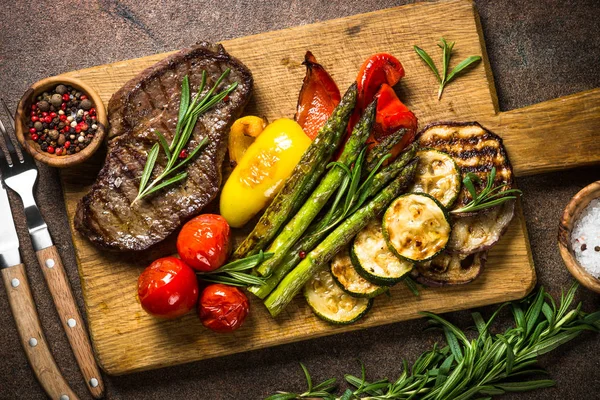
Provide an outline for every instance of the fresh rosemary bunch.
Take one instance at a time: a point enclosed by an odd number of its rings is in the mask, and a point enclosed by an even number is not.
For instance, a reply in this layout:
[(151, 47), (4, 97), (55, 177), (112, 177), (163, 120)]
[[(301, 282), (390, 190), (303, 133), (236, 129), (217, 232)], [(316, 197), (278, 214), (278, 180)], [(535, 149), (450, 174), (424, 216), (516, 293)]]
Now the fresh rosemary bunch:
[(455, 42), (448, 43), (444, 38), (441, 38), (439, 46), (442, 50), (442, 59), (443, 65), (442, 74), (440, 74), (435, 64), (429, 55), (422, 49), (415, 45), (413, 47), (416, 52), (430, 68), (436, 77), (439, 83), (438, 100), (440, 100), (445, 86), (468, 67), (480, 61), (482, 56), (470, 56), (461, 62), (449, 73), (449, 66), (451, 55)]
[(521, 191), (517, 189), (502, 190), (508, 184), (504, 184), (494, 187), (493, 186), (496, 174), (496, 170), (493, 166), (487, 179), (486, 185), (480, 193), (477, 193), (474, 184), (481, 184), (481, 179), (474, 173), (467, 173), (463, 179), (463, 184), (471, 194), (472, 200), (463, 207), (450, 211), (451, 213), (455, 214), (478, 211), (484, 209), (493, 207), (501, 204), (509, 200), (513, 200), (517, 198), (516, 194), (522, 195)]
[(261, 286), (265, 283), (265, 279), (251, 274), (244, 271), (252, 270), (255, 266), (259, 265), (264, 261), (270, 258), (275, 254), (271, 253), (265, 253), (261, 250), (258, 254), (237, 260), (224, 265), (213, 271), (204, 273), (197, 272), (199, 278), (205, 281), (215, 283), (222, 283), (227, 285), (244, 287), (249, 286)]
[[(231, 69), (226, 69), (211, 88), (204, 94), (202, 94), (206, 84), (206, 72), (202, 71), (202, 79), (196, 95), (193, 99), (191, 97), (189, 79), (187, 75), (182, 80), (180, 105), (175, 133), (172, 141), (169, 145), (164, 135), (157, 130), (154, 131), (158, 138), (158, 142), (149, 151), (139, 186), (138, 194), (131, 204), (165, 187), (187, 178), (187, 172), (183, 171), (175, 175), (172, 175), (181, 169), (194, 158), (199, 151), (208, 143), (208, 138), (204, 138), (186, 157), (179, 157), (187, 145), (200, 115), (208, 110), (228, 96), (238, 86), (236, 81), (225, 89), (215, 94), (215, 90), (228, 75)], [(162, 171), (154, 180), (150, 181), (159, 153), (161, 147), (167, 159), (167, 163)]]
[[(300, 394), (281, 392), (270, 396), (266, 400), (287, 400), (307, 398), (335, 400), (367, 399), (371, 400), (398, 399), (445, 399), (464, 400), (472, 398), (489, 398), (509, 392), (518, 392), (554, 386), (555, 382), (549, 379), (527, 379), (532, 376), (548, 374), (537, 366), (537, 357), (553, 350), (578, 336), (585, 330), (598, 332), (600, 328), (600, 311), (588, 314), (580, 310), (581, 304), (570, 310), (577, 287), (575, 283), (566, 294), (562, 293), (559, 305), (542, 287), (538, 292), (518, 302), (502, 304), (486, 322), (478, 311), (472, 314), (477, 332), (475, 339), (470, 340), (467, 334), (446, 320), (432, 313), (422, 313), (429, 317), (432, 328), (443, 330), (448, 345), (442, 348), (434, 345), (433, 349), (421, 355), (410, 368), (407, 362), (403, 360), (403, 373), (394, 381), (384, 379), (372, 382), (367, 381), (365, 369), (361, 362), (361, 376), (345, 375), (345, 379), (352, 388), (345, 391), (341, 397), (335, 397), (335, 379), (330, 379), (313, 387), (309, 373), (303, 365), (308, 385), (307, 392)], [(501, 334), (494, 334), (490, 328), (497, 315), (506, 306), (510, 306), (516, 325)]]

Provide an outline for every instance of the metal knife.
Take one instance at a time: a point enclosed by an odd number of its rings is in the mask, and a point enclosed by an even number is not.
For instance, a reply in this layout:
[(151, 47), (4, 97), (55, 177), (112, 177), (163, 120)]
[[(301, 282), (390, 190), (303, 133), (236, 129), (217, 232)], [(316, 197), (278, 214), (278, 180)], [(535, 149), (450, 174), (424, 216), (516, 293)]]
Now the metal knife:
[(0, 269), (12, 312), (23, 347), (32, 368), (38, 380), (50, 398), (57, 400), (74, 400), (78, 398), (72, 390), (62, 375), (50, 351), (44, 336), (28, 282), (24, 264), (22, 264), (19, 249), (19, 243), (7, 194), (4, 186), (0, 182)]

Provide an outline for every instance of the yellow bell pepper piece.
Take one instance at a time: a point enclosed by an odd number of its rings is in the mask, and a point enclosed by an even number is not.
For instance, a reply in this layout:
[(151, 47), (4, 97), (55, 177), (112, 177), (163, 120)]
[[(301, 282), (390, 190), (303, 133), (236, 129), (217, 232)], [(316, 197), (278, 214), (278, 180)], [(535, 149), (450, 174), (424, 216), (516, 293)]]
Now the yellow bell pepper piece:
[(224, 185), (220, 199), (220, 213), (232, 227), (238, 228), (244, 225), (270, 202), (281, 188), (286, 179), (290, 176), (294, 168), (311, 142), (298, 123), (290, 119), (283, 118), (270, 123), (253, 143), (248, 148)]
[(266, 120), (257, 116), (246, 116), (236, 120), (233, 124), (230, 130), (228, 146), (230, 162), (232, 161), (236, 164), (240, 162), (241, 158), (248, 148), (262, 132), (265, 128), (267, 124)]

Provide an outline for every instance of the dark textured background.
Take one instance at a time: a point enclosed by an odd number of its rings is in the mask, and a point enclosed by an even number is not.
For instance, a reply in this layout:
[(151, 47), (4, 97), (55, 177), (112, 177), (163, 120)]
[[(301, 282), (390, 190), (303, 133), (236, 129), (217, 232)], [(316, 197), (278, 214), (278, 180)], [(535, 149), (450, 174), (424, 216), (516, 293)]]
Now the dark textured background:
[[(397, 1), (371, 0), (278, 2), (274, 1), (188, 0), (16, 1), (0, 0), (0, 93), (13, 107), (28, 85), (42, 78), (76, 69), (182, 48), (202, 39), (216, 41), (375, 10), (402, 4)], [(220, 399), (259, 399), (279, 389), (300, 390), (304, 388), (298, 362), (303, 361), (319, 380), (334, 376), (342, 379), (344, 373), (358, 373), (356, 358), (364, 360), (370, 378), (395, 377), (399, 372), (401, 356), (411, 361), (441, 338), (433, 333), (422, 333), (425, 321), (417, 320), (165, 369), (119, 377), (106, 377), (108, 399), (155, 399), (178, 398)], [(600, 86), (600, 4), (599, 0), (577, 1), (476, 1), (480, 14), (501, 108), (508, 110)], [(524, 192), (524, 209), (539, 281), (555, 296), (570, 285), (571, 277), (563, 266), (556, 246), (557, 224), (564, 207), (572, 195), (589, 183), (600, 178), (599, 167), (520, 179), (518, 183)], [(503, 396), (507, 399), (587, 399), (600, 397), (600, 335), (587, 334), (540, 360), (558, 383), (555, 388), (529, 393)], [(4, 290), (0, 290), (0, 399), (43, 399), (44, 394), (29, 367), (19, 342)], [(83, 398), (90, 398), (69, 348), (24, 229), (19, 229), (23, 254), (42, 321), (56, 359), (71, 386)], [(81, 307), (83, 303), (57, 172), (41, 166), (37, 197), (62, 256)], [(580, 288), (579, 297), (587, 310), (600, 309), (600, 296)], [(464, 327), (469, 326), (469, 311), (446, 315)], [(18, 226), (24, 227), (22, 211), (15, 211)], [(567, 140), (548, 132), (548, 140)]]

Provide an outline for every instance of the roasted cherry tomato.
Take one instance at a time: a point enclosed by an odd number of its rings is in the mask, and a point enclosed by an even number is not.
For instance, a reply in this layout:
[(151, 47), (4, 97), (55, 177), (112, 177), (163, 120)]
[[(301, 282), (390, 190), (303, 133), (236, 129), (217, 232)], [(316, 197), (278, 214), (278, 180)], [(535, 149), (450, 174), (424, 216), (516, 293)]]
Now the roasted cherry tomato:
[(310, 51), (307, 51), (303, 64), (307, 68), (306, 73), (299, 96), (295, 119), (299, 124), (309, 138), (314, 139), (341, 100), (340, 92), (336, 84), (323, 66), (317, 63), (316, 59)]
[(143, 271), (138, 280), (138, 295), (143, 309), (150, 314), (157, 317), (168, 318), (176, 318), (185, 314), (194, 308), (198, 299), (198, 284), (195, 272), (180, 259), (173, 257), (165, 257), (155, 261)]
[(378, 100), (377, 107), (376, 120), (371, 134), (367, 142), (371, 145), (379, 142), (384, 138), (390, 135), (395, 134), (401, 129), (406, 129), (402, 140), (396, 145), (392, 151), (392, 157), (396, 157), (408, 144), (412, 143), (416, 134), (417, 126), (417, 117), (399, 100), (391, 86), (387, 84), (383, 84), (376, 96)]
[(206, 214), (195, 217), (184, 225), (179, 234), (177, 240), (177, 250), (182, 260), (188, 265), (196, 270), (203, 272), (210, 272), (220, 267), (226, 260), (228, 255), (230, 243), (230, 227), (226, 220), (220, 215), (209, 214)]
[(200, 297), (198, 308), (199, 318), (204, 326), (216, 332), (230, 332), (239, 328), (243, 323), (249, 311), (249, 303), (247, 298), (243, 292), (236, 287), (220, 284), (211, 284), (204, 289)]

